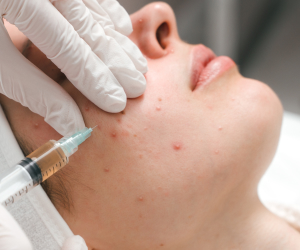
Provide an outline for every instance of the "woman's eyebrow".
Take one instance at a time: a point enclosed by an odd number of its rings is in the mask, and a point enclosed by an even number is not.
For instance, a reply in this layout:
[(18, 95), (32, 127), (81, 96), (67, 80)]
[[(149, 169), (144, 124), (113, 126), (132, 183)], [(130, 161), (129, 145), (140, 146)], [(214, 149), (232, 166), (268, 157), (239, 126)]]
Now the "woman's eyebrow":
[(28, 57), (30, 52), (29, 51), (30, 46), (31, 48), (32, 43), (29, 39), (24, 43), (22, 53), (27, 59)]

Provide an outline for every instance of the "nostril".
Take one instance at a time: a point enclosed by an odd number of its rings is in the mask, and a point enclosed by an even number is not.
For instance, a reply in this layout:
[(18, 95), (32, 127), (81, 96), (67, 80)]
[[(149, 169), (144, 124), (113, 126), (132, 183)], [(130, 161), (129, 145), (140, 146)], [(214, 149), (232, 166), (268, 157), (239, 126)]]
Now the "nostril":
[(157, 30), (156, 35), (156, 37), (158, 42), (162, 48), (163, 49), (165, 49), (166, 48), (168, 43), (168, 39), (167, 39), (169, 35), (170, 32), (169, 25), (165, 22), (161, 24)]

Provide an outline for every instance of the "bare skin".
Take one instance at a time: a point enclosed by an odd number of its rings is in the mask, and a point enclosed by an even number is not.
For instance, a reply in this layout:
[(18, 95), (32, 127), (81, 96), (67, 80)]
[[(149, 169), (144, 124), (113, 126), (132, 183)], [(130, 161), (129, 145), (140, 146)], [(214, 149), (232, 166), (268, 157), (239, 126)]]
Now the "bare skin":
[[(84, 143), (79, 151), (61, 172), (66, 183), (65, 187), (72, 202), (71, 212), (66, 211), (57, 201), (52, 201), (74, 233), (83, 236), (91, 250), (117, 250), (164, 249), (168, 250), (231, 249), (300, 249), (300, 237), (298, 232), (264, 208), (258, 199), (257, 192), (258, 182), (272, 160), (277, 147), (282, 119), (282, 106), (277, 96), (268, 86), (258, 81), (242, 77), (234, 64), (221, 74), (209, 81), (205, 87), (194, 89), (191, 80), (191, 56), (195, 47), (181, 41), (178, 36), (174, 14), (168, 5), (161, 3), (152, 3), (131, 16), (134, 28), (131, 38), (140, 48), (149, 61), (149, 71), (146, 75), (148, 84), (144, 95), (136, 99), (129, 100), (125, 111), (119, 114), (109, 114), (96, 107), (67, 80), (62, 80), (63, 76), (37, 48), (32, 45), (26, 51), (27, 57), (53, 79), (60, 79), (59, 83), (75, 100), (82, 112), (87, 127), (98, 126), (90, 139)], [(51, 139), (60, 139), (60, 135), (44, 122), (42, 118), (19, 104), (1, 95), (1, 102), (16, 136), (34, 149)], [(59, 187), (59, 180), (54, 176), (49, 180), (52, 185)], [(13, 38), (13, 42), (22, 50), (22, 45), (18, 38)], [(7, 24), (9, 33), (13, 27)]]

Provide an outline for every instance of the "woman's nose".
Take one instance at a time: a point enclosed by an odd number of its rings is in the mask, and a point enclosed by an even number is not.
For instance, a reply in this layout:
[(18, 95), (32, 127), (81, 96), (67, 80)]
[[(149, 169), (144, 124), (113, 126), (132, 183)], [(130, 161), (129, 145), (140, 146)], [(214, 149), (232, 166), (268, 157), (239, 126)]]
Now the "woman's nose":
[(146, 6), (137, 12), (130, 16), (133, 24), (133, 32), (130, 36), (130, 38), (140, 49), (145, 56), (153, 59), (157, 59), (167, 55), (168, 53), (172, 51), (172, 44), (177, 40), (179, 40), (175, 16), (173, 11), (171, 7), (167, 4), (162, 2), (155, 2)]

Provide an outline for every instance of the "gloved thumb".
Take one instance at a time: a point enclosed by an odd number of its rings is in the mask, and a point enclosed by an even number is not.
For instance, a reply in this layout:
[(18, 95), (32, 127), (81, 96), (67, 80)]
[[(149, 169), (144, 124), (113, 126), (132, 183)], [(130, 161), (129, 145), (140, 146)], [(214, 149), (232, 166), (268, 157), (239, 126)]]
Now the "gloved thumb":
[(65, 241), (63, 245), (62, 250), (88, 250), (88, 248), (84, 240), (81, 236), (77, 235), (69, 238)]
[(23, 231), (14, 219), (2, 205), (0, 205), (0, 250), (31, 250), (33, 249), (31, 244), (29, 240)]

